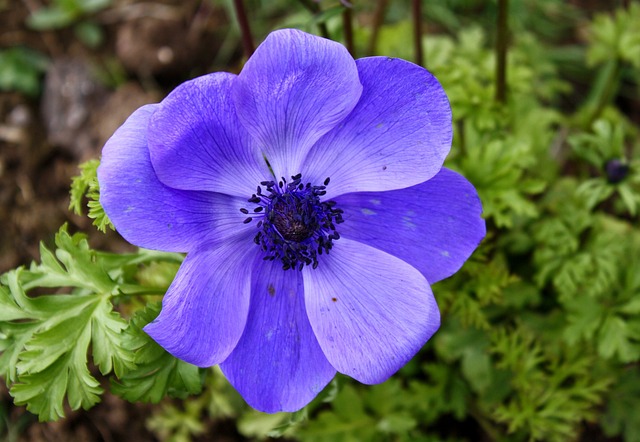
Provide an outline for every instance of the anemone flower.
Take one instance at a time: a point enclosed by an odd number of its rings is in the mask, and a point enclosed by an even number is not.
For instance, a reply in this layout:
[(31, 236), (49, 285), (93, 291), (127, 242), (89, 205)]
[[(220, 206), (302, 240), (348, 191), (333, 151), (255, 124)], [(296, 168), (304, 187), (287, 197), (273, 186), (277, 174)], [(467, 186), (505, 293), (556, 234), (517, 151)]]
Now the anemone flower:
[(452, 141), (451, 109), (441, 85), (427, 70), (404, 60), (386, 57), (371, 57), (354, 60), (341, 44), (295, 30), (279, 30), (269, 35), (247, 62), (240, 74), (212, 73), (181, 84), (159, 103), (144, 106), (134, 112), (105, 145), (98, 173), (102, 205), (119, 233), (130, 242), (144, 248), (186, 253), (186, 257), (163, 300), (161, 314), (144, 330), (173, 356), (203, 368), (219, 364), (226, 377), (252, 407), (265, 412), (295, 411), (309, 403), (339, 371), (365, 384), (382, 383), (413, 357), (439, 327), (440, 315), (430, 285), (457, 272), (485, 235), (480, 202), (473, 186), (459, 174), (442, 167)]

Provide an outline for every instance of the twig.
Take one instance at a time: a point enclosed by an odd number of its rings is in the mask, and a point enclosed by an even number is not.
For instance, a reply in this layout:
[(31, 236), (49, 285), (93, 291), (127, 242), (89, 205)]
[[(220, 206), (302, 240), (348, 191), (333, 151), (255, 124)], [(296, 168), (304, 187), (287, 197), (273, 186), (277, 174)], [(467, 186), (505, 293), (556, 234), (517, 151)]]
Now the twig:
[(378, 38), (380, 29), (384, 21), (386, 10), (388, 4), (388, 0), (377, 0), (374, 12), (372, 22), (372, 30), (367, 49), (367, 55), (374, 55), (376, 51)]
[(342, 14), (343, 26), (344, 37), (345, 45), (350, 54), (354, 57), (355, 53), (353, 35), (353, 17), (352, 8), (348, 7), (345, 7)]
[(246, 56), (248, 58), (252, 55), (255, 49), (249, 23), (244, 6), (243, 0), (234, 0), (234, 6), (238, 22), (241, 32), (243, 48)]
[(507, 64), (508, 32), (508, 25), (507, 21), (508, 13), (508, 0), (498, 0), (497, 34), (496, 41), (496, 85), (495, 100), (499, 103), (506, 104), (507, 96), (506, 72)]
[(422, 32), (421, 0), (412, 0), (412, 9), (414, 37), (415, 64), (422, 66), (424, 62), (423, 57)]

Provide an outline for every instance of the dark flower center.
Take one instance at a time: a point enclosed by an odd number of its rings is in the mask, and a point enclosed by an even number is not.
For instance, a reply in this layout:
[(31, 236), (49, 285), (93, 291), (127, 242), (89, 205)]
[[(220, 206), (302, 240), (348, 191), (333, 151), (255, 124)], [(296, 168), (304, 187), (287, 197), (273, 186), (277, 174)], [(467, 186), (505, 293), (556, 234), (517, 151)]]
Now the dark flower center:
[(315, 269), (318, 265), (318, 255), (329, 252), (333, 246), (333, 241), (341, 238), (334, 225), (343, 222), (342, 215), (343, 211), (336, 208), (334, 201), (321, 201), (321, 197), (326, 194), (325, 188), (329, 183), (328, 177), (321, 186), (314, 186), (309, 183), (303, 184), (301, 180), (302, 176), (299, 174), (291, 177), (290, 182), (283, 178), (277, 183), (273, 181), (263, 181), (248, 201), (257, 205), (252, 211), (241, 209), (242, 212), (250, 216), (245, 219), (245, 223), (251, 222), (254, 218), (259, 219), (257, 226), (259, 230), (253, 240), (265, 253), (265, 260), (281, 260), (284, 269), (301, 269), (306, 265), (310, 265)]
[(628, 174), (630, 169), (629, 165), (618, 159), (612, 159), (607, 162), (605, 166), (605, 170), (607, 177), (608, 182), (612, 184), (616, 184), (622, 181), (626, 178)]

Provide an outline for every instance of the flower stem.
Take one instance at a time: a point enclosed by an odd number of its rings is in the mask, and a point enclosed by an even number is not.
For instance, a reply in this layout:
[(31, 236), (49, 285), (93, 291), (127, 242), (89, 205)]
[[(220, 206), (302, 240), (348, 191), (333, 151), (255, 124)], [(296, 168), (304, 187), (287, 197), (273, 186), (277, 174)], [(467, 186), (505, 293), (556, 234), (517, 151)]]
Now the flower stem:
[(620, 81), (620, 65), (618, 59), (612, 59), (605, 63), (600, 69), (596, 76), (591, 90), (579, 114), (580, 126), (586, 129), (590, 128), (593, 122), (599, 118), (606, 107), (615, 95)]
[[(315, 15), (321, 13), (321, 8), (317, 3), (312, 0), (298, 0), (305, 8)], [(329, 39), (330, 38), (327, 26), (323, 21), (318, 24), (319, 31), (322, 37)]]
[(495, 100), (499, 103), (506, 104), (507, 94), (506, 74), (507, 60), (508, 32), (508, 25), (507, 21), (508, 11), (508, 0), (498, 0), (497, 34), (496, 41), (496, 85)]
[(353, 35), (353, 15), (351, 7), (345, 7), (342, 14), (343, 26), (344, 37), (345, 45), (350, 54), (354, 57), (355, 53)]
[(421, 4), (421, 0), (412, 0), (412, 12), (414, 29), (414, 39), (415, 63), (422, 67), (424, 62), (423, 57), (422, 34), (422, 23)]
[(241, 32), (243, 48), (247, 59), (252, 55), (255, 49), (249, 23), (244, 6), (243, 0), (234, 0), (234, 7), (236, 15)]
[(377, 0), (372, 20), (372, 29), (370, 38), (368, 44), (367, 51), (367, 55), (374, 55), (376, 51), (378, 38), (380, 29), (384, 21), (387, 6), (389, 0)]

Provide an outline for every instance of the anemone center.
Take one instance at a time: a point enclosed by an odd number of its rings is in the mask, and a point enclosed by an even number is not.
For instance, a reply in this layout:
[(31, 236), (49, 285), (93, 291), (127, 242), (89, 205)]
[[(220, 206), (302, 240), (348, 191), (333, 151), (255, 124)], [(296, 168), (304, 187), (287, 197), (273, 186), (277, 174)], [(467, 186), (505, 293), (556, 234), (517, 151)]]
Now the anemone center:
[(284, 240), (298, 242), (304, 241), (312, 236), (318, 228), (317, 223), (318, 214), (315, 205), (316, 201), (303, 193), (293, 192), (275, 196), (271, 207), (267, 213), (273, 225), (282, 236)]
[(248, 223), (257, 218), (258, 230), (253, 240), (263, 251), (265, 260), (281, 260), (284, 269), (301, 269), (306, 265), (310, 265), (315, 269), (318, 265), (318, 256), (327, 253), (332, 249), (334, 241), (341, 238), (334, 225), (342, 223), (342, 210), (336, 208), (335, 201), (323, 201), (321, 197), (326, 194), (326, 186), (330, 183), (328, 177), (321, 186), (302, 182), (302, 175), (292, 176), (290, 182), (283, 178), (279, 182), (263, 181), (248, 201), (256, 205), (251, 212), (247, 209), (240, 209), (244, 214), (251, 215), (243, 222)]

